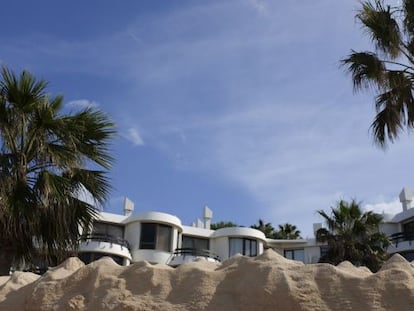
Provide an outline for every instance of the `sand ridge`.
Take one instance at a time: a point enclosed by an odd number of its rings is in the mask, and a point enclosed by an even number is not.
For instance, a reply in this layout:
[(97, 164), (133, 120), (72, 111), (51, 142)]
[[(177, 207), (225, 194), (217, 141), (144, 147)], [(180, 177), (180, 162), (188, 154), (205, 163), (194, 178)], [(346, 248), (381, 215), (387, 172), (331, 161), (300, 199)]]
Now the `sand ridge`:
[(365, 310), (412, 310), (414, 303), (414, 266), (399, 255), (394, 255), (376, 274), (363, 267), (356, 267), (347, 261), (335, 266), (327, 264), (319, 264), (307, 265), (287, 259), (268, 249), (262, 255), (255, 257), (236, 256), (220, 264), (202, 261), (185, 264), (175, 268), (160, 264), (154, 265), (147, 262), (141, 262), (125, 267), (119, 266), (109, 258), (103, 258), (86, 266), (77, 258), (71, 258), (42, 276), (29, 273), (16, 272), (9, 278), (0, 278), (0, 310)]

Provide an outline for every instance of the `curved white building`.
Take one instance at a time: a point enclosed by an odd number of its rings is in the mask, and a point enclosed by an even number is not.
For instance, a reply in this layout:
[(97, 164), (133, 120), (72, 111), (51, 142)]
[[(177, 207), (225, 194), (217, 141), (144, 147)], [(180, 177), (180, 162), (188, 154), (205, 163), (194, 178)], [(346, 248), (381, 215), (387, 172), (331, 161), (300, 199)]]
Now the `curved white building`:
[[(285, 247), (296, 250), (299, 245), (301, 251), (305, 252), (307, 240), (282, 240), (284, 248), (280, 248), (281, 244), (277, 244), (277, 240), (267, 239), (261, 231), (247, 227), (232, 227), (210, 230), (210, 222), (213, 214), (209, 208), (205, 206), (203, 221), (199, 220), (191, 226), (182, 225), (180, 219), (172, 215), (159, 212), (145, 212), (133, 214), (133, 203), (126, 198), (125, 207), (125, 215), (119, 215), (107, 213), (100, 213), (98, 218), (89, 232), (84, 234), (79, 247), (78, 255), (86, 264), (104, 256), (110, 256), (118, 263), (124, 265), (143, 260), (153, 263), (165, 263), (174, 266), (187, 262), (197, 260), (222, 261), (236, 254), (247, 256), (256, 256), (262, 254), (265, 248), (271, 247), (283, 254)], [(304, 261), (304, 257), (296, 259)]]

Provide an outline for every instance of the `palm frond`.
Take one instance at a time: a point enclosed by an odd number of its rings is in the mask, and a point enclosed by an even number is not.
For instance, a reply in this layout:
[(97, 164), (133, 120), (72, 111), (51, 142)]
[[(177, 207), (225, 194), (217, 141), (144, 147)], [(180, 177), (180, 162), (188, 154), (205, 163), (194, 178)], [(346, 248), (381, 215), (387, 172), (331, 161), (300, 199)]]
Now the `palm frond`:
[(382, 60), (380, 60), (376, 54), (369, 52), (357, 52), (353, 51), (346, 59), (341, 60), (342, 66), (346, 67), (347, 71), (351, 73), (355, 91), (367, 88), (374, 87), (381, 88), (384, 83), (384, 76), (386, 68)]
[(374, 6), (370, 1), (362, 2), (362, 8), (356, 16), (364, 26), (374, 44), (378, 50), (390, 56), (390, 58), (395, 59), (401, 54), (400, 45), (402, 41), (401, 37), (400, 28), (397, 21), (393, 18), (393, 13), (390, 6), (386, 6), (380, 1), (376, 1)]

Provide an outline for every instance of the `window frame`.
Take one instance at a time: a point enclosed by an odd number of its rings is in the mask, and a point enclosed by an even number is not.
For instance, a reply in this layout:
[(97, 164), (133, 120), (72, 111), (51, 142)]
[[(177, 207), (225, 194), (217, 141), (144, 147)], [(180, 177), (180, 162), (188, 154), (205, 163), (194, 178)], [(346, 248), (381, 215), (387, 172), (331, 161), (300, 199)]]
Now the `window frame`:
[[(288, 259), (293, 260), (304, 262), (305, 260), (305, 249), (303, 248), (297, 248), (293, 249), (285, 249), (284, 252), (284, 257)], [(295, 253), (299, 251), (302, 251), (303, 253), (303, 260), (295, 258)], [(289, 252), (293, 253), (292, 254), (291, 258), (289, 258), (285, 255)]]
[[(172, 248), (173, 240), (172, 242), (173, 234), (173, 226), (160, 223), (149, 222), (145, 222), (141, 223), (140, 234), (140, 238), (139, 249), (145, 249), (163, 251), (168, 252), (172, 252)], [(154, 231), (153, 238), (150, 242), (149, 238), (148, 241), (143, 241), (143, 234), (144, 228), (151, 228), (148, 226), (153, 226), (155, 230)], [(161, 241), (161, 235), (162, 229), (168, 229), (167, 241)], [(167, 248), (161, 248), (160, 245), (163, 242), (167, 242)]]
[[(191, 236), (193, 235), (185, 235), (183, 234), (181, 238), (182, 243), (181, 244), (182, 248), (189, 248), (201, 250), (210, 250), (210, 238)], [(197, 248), (195, 243), (197, 240), (200, 241), (207, 242), (207, 248)], [(191, 243), (192, 245), (193, 246), (189, 247), (184, 246), (184, 239), (191, 239)]]
[[(242, 255), (252, 257), (254, 257), (258, 255), (258, 248), (259, 244), (257, 239), (248, 238), (240, 237), (230, 237), (228, 238), (229, 244), (229, 257), (231, 257), (237, 254), (238, 253), (232, 254), (231, 245), (231, 240), (237, 240), (242, 241)], [(249, 252), (247, 255), (246, 249), (247, 249), (246, 245), (249, 245)], [(255, 245), (255, 246), (253, 250), (253, 245)], [(254, 250), (254, 252), (251, 251)]]
[[(94, 234), (103, 234), (103, 235), (111, 237), (124, 239), (125, 233), (125, 226), (123, 225), (109, 222), (99, 221), (99, 220), (93, 222), (91, 233)], [(110, 234), (110, 230), (108, 229), (111, 227), (121, 229), (122, 233), (121, 236), (117, 236)], [(97, 223), (99, 226), (103, 226), (105, 228), (104, 233), (96, 232), (96, 227)]]

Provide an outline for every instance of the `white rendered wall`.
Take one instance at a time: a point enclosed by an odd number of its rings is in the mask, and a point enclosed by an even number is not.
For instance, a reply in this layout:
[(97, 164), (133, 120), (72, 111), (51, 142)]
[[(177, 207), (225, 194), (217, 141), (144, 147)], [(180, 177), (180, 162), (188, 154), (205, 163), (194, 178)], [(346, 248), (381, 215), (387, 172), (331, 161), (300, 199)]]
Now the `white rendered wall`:
[[(148, 212), (135, 215), (131, 215), (125, 222), (125, 239), (129, 242), (131, 250), (132, 261), (135, 262), (144, 260), (153, 263), (166, 263), (176, 248), (178, 243), (178, 238), (179, 234), (182, 230), (181, 221), (176, 217), (168, 214), (156, 212)], [(171, 252), (167, 252), (159, 250), (149, 249), (140, 249), (141, 223), (151, 223), (167, 225), (172, 227), (171, 238), (170, 242), (171, 248)]]
[(242, 238), (253, 239), (257, 241), (257, 255), (263, 254), (263, 245), (266, 238), (264, 234), (260, 231), (255, 229), (244, 227), (229, 227), (219, 229), (214, 232), (210, 240), (210, 251), (220, 256), (220, 260), (225, 260), (229, 258), (229, 238)]

